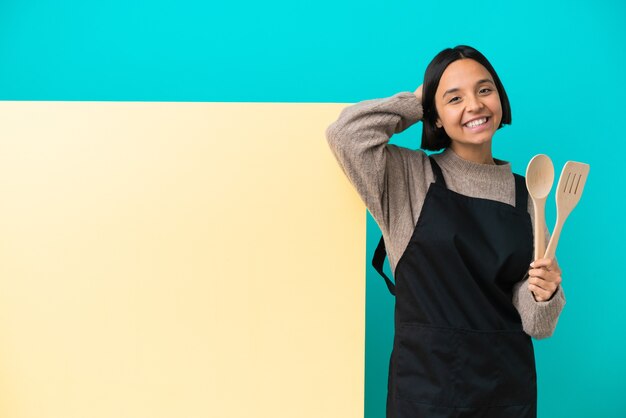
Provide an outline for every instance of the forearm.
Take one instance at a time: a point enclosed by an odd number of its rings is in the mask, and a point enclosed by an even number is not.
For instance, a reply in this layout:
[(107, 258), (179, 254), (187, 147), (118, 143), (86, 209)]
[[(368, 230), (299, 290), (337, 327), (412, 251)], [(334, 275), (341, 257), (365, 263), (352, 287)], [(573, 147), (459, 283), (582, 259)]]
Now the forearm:
[(403, 131), (421, 119), (423, 112), (420, 100), (412, 92), (400, 92), (388, 98), (376, 99), (363, 101), (347, 107), (340, 113), (339, 118), (326, 129), (326, 136), (328, 143), (340, 166), (374, 216), (380, 215), (382, 211), (381, 202), (384, 189), (385, 173), (387, 162), (387, 151), (386, 147), (392, 135)]
[(528, 278), (516, 284), (513, 289), (513, 303), (520, 315), (524, 331), (534, 338), (539, 339), (550, 337), (554, 332), (561, 312), (566, 302), (563, 289), (560, 284), (550, 300), (537, 302), (532, 293), (528, 288)]

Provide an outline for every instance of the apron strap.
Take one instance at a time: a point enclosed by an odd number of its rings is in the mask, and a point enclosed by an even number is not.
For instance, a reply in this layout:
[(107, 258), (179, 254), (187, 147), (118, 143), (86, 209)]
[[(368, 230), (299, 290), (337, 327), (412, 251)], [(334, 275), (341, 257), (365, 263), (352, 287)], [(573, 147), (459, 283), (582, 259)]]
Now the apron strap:
[[(375, 269), (384, 279), (390, 293), (395, 296), (395, 285), (388, 276), (384, 273), (383, 268), (385, 258), (387, 254), (383, 237), (381, 236), (380, 240), (375, 250), (372, 260), (372, 265)], [(435, 182), (445, 187), (446, 185), (442, 172), (439, 166), (431, 156), (429, 156), (434, 177), (436, 178)]]
[(525, 180), (523, 176), (513, 173), (515, 178), (516, 196), (516, 208), (522, 210), (527, 210), (528, 204), (528, 191), (526, 187)]
[(383, 237), (381, 236), (380, 240), (374, 253), (372, 261), (372, 265), (379, 274), (384, 278), (389, 291), (395, 297), (395, 285), (384, 272), (383, 269), (384, 262), (386, 255), (386, 251)]
[(429, 158), (431, 165), (434, 177), (435, 177), (435, 182), (440, 185), (447, 187), (440, 167), (432, 156), (429, 156)]

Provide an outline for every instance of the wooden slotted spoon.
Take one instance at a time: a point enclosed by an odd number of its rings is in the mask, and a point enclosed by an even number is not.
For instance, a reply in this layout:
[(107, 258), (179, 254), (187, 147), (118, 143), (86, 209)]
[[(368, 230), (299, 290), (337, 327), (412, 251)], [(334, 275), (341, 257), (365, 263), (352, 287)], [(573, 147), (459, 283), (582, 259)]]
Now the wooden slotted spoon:
[(590, 168), (588, 164), (572, 161), (568, 161), (563, 168), (558, 184), (556, 194), (557, 218), (554, 230), (545, 253), (544, 258), (554, 258), (560, 235), (564, 222), (579, 201), (583, 191)]
[(526, 174), (526, 186), (533, 202), (534, 214), (534, 260), (540, 258), (545, 252), (545, 236), (544, 232), (545, 220), (545, 203), (553, 184), (554, 178), (554, 168), (551, 160), (546, 154), (538, 154), (531, 159), (527, 167)]

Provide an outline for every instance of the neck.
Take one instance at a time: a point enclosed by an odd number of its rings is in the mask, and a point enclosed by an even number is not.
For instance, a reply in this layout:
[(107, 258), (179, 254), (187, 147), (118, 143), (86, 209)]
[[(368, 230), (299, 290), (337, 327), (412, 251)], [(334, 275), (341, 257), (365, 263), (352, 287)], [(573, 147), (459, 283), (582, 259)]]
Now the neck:
[(452, 141), (450, 148), (461, 158), (465, 160), (480, 164), (484, 164), (495, 165), (495, 162), (492, 156), (491, 141), (487, 143), (478, 145), (460, 145)]

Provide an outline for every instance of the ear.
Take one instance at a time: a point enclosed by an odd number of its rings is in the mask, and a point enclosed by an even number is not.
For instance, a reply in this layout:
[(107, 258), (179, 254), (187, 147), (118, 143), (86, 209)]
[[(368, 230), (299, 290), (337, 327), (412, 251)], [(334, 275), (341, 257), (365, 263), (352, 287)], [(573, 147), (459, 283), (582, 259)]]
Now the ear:
[(437, 118), (436, 123), (435, 123), (437, 128), (441, 128), (442, 126), (442, 124), (440, 118)]

